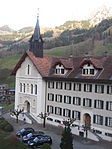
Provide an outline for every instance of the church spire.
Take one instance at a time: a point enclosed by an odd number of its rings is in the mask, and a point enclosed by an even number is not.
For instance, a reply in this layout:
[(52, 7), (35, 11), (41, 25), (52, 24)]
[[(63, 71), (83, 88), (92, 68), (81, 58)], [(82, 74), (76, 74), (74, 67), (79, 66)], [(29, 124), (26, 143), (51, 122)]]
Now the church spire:
[(39, 11), (37, 15), (37, 20), (35, 28), (34, 33), (31, 38), (29, 42), (30, 42), (30, 47), (29, 51), (33, 52), (35, 55), (35, 56), (40, 57), (42, 58), (43, 56), (43, 41), (41, 36), (40, 33), (39, 18)]

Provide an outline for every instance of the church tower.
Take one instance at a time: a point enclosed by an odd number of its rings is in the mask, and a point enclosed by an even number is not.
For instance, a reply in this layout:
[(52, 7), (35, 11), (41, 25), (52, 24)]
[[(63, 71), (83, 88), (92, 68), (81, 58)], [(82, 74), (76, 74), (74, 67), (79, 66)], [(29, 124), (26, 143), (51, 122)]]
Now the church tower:
[(29, 51), (33, 52), (33, 54), (37, 57), (43, 58), (43, 42), (42, 38), (40, 34), (39, 19), (39, 13), (37, 16), (37, 20), (35, 28), (34, 33), (29, 41), (30, 43), (30, 47)]

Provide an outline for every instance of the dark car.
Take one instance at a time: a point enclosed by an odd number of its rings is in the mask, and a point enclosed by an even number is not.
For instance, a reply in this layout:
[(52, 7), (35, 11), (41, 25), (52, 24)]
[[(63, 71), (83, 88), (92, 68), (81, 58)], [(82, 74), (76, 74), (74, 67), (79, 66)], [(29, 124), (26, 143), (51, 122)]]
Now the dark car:
[(34, 129), (32, 128), (24, 128), (20, 129), (20, 130), (16, 132), (16, 136), (19, 137), (26, 135), (30, 133), (34, 133)]
[(52, 140), (50, 136), (46, 135), (42, 136), (39, 136), (37, 137), (33, 140), (28, 141), (28, 146), (33, 147), (31, 148), (38, 147), (39, 147), (45, 143), (52, 144)]
[(26, 143), (30, 140), (34, 140), (36, 137), (40, 137), (44, 136), (44, 132), (39, 132), (35, 134), (31, 133), (28, 134), (22, 137), (22, 142)]

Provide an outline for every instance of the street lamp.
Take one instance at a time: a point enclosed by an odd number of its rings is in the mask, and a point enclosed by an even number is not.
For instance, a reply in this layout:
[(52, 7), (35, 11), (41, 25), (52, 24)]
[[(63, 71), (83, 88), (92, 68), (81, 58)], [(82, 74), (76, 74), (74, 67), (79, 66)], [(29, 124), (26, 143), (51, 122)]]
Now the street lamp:
[(51, 114), (49, 113), (42, 113), (42, 112), (37, 116), (40, 117), (42, 120), (43, 118), (43, 128), (45, 128), (46, 118)]

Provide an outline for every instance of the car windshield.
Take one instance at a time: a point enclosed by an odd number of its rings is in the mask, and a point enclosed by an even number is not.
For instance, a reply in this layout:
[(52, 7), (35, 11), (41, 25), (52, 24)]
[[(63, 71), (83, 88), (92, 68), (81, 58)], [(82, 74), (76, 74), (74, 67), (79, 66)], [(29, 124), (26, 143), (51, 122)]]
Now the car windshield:
[(32, 136), (32, 133), (29, 133), (27, 136), (28, 138)]
[(36, 137), (34, 140), (34, 142), (38, 142), (39, 139)]
[(25, 131), (25, 130), (24, 128), (19, 131), (23, 132)]

